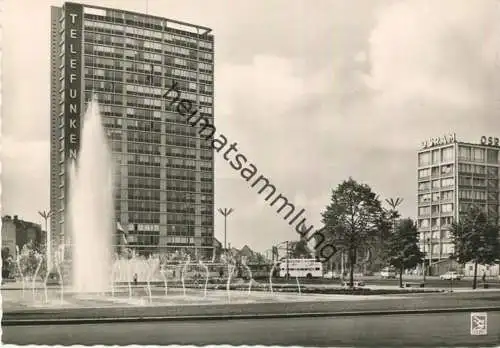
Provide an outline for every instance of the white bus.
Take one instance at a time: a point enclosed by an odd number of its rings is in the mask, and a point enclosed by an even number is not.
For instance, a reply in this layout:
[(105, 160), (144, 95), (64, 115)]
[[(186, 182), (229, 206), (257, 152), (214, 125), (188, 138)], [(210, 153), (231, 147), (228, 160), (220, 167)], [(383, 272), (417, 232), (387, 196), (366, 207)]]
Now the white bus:
[(286, 259), (281, 261), (280, 266), (280, 271), (279, 273), (280, 277), (296, 277), (304, 277), (309, 279), (323, 276), (322, 263), (313, 259)]

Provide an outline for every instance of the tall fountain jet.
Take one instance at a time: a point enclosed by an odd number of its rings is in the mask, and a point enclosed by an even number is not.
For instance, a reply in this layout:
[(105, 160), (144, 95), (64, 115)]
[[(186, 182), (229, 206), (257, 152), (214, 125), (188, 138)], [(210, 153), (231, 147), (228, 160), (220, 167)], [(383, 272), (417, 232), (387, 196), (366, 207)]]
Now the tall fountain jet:
[(83, 293), (102, 293), (108, 291), (111, 287), (112, 247), (114, 207), (113, 202), (113, 169), (112, 158), (95, 95), (89, 104), (81, 123), (83, 127), (81, 135), (80, 149), (77, 162), (72, 164), (70, 171), (70, 195), (68, 223), (72, 237), (72, 283), (73, 291)]

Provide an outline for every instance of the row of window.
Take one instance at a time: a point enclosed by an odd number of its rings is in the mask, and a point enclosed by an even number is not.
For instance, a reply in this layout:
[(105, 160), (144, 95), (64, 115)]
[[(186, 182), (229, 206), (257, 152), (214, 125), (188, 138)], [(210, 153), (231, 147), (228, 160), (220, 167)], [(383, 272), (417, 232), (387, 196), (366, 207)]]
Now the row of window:
[(89, 31), (84, 31), (84, 42), (88, 42), (106, 45), (106, 46), (129, 47), (141, 50), (161, 53), (166, 52), (184, 56), (193, 59), (200, 59), (209, 62), (213, 62), (213, 55), (211, 52), (199, 51), (195, 49), (189, 49), (184, 47), (176, 46), (171, 44), (152, 41), (134, 39), (129, 37), (99, 34)]
[(478, 207), (484, 212), (489, 215), (498, 215), (499, 211), (499, 207), (497, 203), (491, 204), (480, 203), (474, 202), (461, 202), (459, 206), (459, 213), (464, 214), (474, 207)]
[(445, 217), (436, 218), (428, 219), (430, 218), (419, 219), (418, 221), (418, 225), (420, 228), (437, 227), (448, 227), (452, 224), (453, 220), (453, 217), (449, 216)]
[(432, 164), (437, 164), (443, 162), (449, 162), (453, 161), (454, 157), (454, 146), (448, 147), (419, 153), (418, 160), (419, 166), (424, 166)]
[(429, 181), (420, 182), (418, 186), (419, 191), (420, 190), (427, 190), (431, 189), (431, 187), (434, 189), (446, 188), (454, 186), (454, 178), (444, 178), (446, 179), (441, 179)]
[(496, 164), (500, 163), (499, 151), (494, 149), (490, 149), (478, 148), (467, 146), (459, 146), (458, 153), (458, 159), (461, 160), (477, 162), (484, 162), (489, 163)]
[[(127, 198), (133, 200), (152, 200), (154, 201), (165, 202), (188, 203), (194, 206), (196, 201), (195, 199), (184, 199), (181, 197), (172, 197), (172, 193), (188, 193), (186, 192), (170, 191), (166, 191), (159, 188), (152, 193), (145, 191), (144, 188), (139, 189), (128, 186), (121, 190), (121, 188), (114, 190), (115, 200), (116, 204), (120, 204), (122, 198)], [(210, 197), (210, 195), (203, 195), (208, 198), (201, 198), (200, 200), (201, 204), (213, 204), (213, 197)]]
[[(162, 161), (160, 156), (127, 154), (128, 158), (127, 164), (133, 164), (139, 166), (148, 166), (159, 167), (163, 164), (164, 167), (171, 168), (166, 171), (166, 178), (174, 178), (182, 179), (194, 177), (196, 172), (195, 168), (191, 166), (178, 165), (174, 165), (168, 162), (166, 158)], [(200, 171), (200, 177), (202, 181), (211, 181), (213, 176), (207, 169), (203, 167), (199, 169), (206, 171)], [(177, 172), (174, 168), (190, 169), (194, 170), (191, 174), (185, 171), (181, 172)], [(120, 175), (121, 168), (117, 168), (116, 175)], [(142, 169), (134, 169), (134, 172), (140, 171)], [(118, 163), (118, 159), (114, 161)]]
[(458, 185), (464, 186), (480, 187), (482, 188), (487, 186), (488, 190), (497, 191), (498, 189), (499, 180), (497, 179), (486, 179), (473, 177), (461, 176), (458, 181)]
[(486, 175), (494, 177), (498, 177), (499, 173), (499, 167), (489, 166), (478, 165), (466, 164), (460, 163), (458, 166), (459, 172), (466, 173), (475, 174)]
[[(140, 247), (140, 246), (149, 248), (157, 246), (163, 246), (174, 245), (178, 246), (185, 245), (191, 245), (191, 246), (195, 244), (195, 239), (194, 234), (192, 237), (172, 236), (167, 236), (160, 238), (159, 236), (147, 235), (130, 235), (128, 239), (128, 244), (132, 247)], [(201, 239), (201, 245), (207, 245), (211, 246), (213, 243), (212, 237), (211, 239), (206, 237)]]
[[(201, 70), (201, 72), (210, 74), (213, 72), (213, 68), (211, 64), (169, 55), (165, 55), (158, 53), (143, 52), (136, 50), (117, 48), (109, 46), (104, 46), (87, 43), (84, 46), (84, 54), (97, 57), (105, 57), (120, 59), (127, 70), (153, 73), (154, 67), (152, 63), (185, 69), (193, 71)], [(157, 66), (155, 70), (162, 74), (162, 68)], [(136, 61), (149, 63), (148, 64), (136, 63)]]
[(421, 169), (418, 171), (418, 175), (419, 179), (425, 178), (431, 176), (436, 177), (434, 176), (439, 176), (439, 174), (444, 175), (452, 175), (454, 171), (453, 170), (453, 164), (447, 164), (449, 165), (444, 165), (440, 167), (436, 166), (436, 167)]
[(198, 35), (196, 39), (186, 36), (173, 34), (168, 32), (163, 32), (145, 29), (143, 29), (144, 24), (139, 21), (131, 21), (125, 20), (127, 26), (91, 20), (87, 19), (89, 15), (85, 14), (84, 29), (88, 31), (92, 31), (110, 34), (124, 35), (131, 37), (135, 37), (146, 40), (161, 42), (169, 42), (180, 46), (184, 46), (193, 48), (197, 48), (208, 51), (213, 51), (213, 42), (200, 40), (203, 37)]
[[(189, 71), (177, 68), (167, 67), (163, 67), (163, 76), (159, 75), (154, 72), (140, 70), (132, 64), (123, 71), (126, 64), (118, 60), (114, 60), (114, 65), (107, 65), (92, 63), (91, 56), (85, 56), (84, 78), (102, 81), (124, 81), (130, 83), (141, 85), (170, 88), (171, 83), (166, 81), (173, 79), (179, 82), (179, 92), (188, 87), (181, 86), (181, 82), (186, 84), (190, 83), (200, 83), (200, 93), (212, 94), (211, 88), (207, 87), (212, 85), (213, 81), (211, 75), (205, 74), (201, 72), (197, 72)], [(64, 90), (64, 80), (62, 80), (60, 88)], [(64, 66), (61, 70), (62, 77), (64, 77)], [(155, 66), (154, 70), (158, 69)]]
[[(162, 116), (171, 115), (171, 113), (163, 111), (159, 111), (148, 109), (127, 108), (122, 106), (116, 106), (108, 105), (104, 104), (99, 106), (102, 113), (108, 116), (114, 116), (123, 118), (125, 113), (126, 118), (132, 118), (137, 119), (161, 121)], [(202, 106), (198, 109), (203, 113), (212, 113), (212, 108), (210, 107)], [(180, 127), (167, 123), (167, 126), (171, 126), (184, 129), (188, 128), (192, 129), (193, 127), (189, 125), (185, 125), (185, 127)], [(167, 116), (166, 122), (171, 121)]]
[[(151, 64), (146, 64), (148, 68), (144, 69), (136, 63), (127, 61), (113, 60), (114, 65), (100, 65), (99, 68), (92, 58), (97, 59), (96, 57), (85, 56), (84, 78), (88, 79), (118, 81), (125, 81), (130, 83), (169, 88), (171, 84), (167, 83), (167, 79), (173, 79), (180, 81), (187, 80), (191, 82), (197, 82), (209, 86), (213, 84), (213, 80), (212, 75), (201, 72), (189, 71), (185, 69), (166, 66), (162, 68), (163, 75), (158, 75), (155, 71), (162, 69), (159, 67), (151, 67)], [(61, 67), (61, 76), (64, 77), (65, 67)], [(61, 89), (64, 89), (64, 82), (61, 80)], [(208, 89), (207, 87), (202, 92)]]
[(436, 202), (442, 201), (453, 200), (454, 196), (454, 191), (450, 190), (452, 191), (447, 191), (432, 193), (421, 194), (417, 197), (419, 197), (419, 203), (423, 203)]
[(497, 201), (498, 199), (498, 193), (496, 192), (488, 192), (484, 191), (464, 190), (460, 190), (459, 193), (459, 198), (461, 199), (476, 200), (482, 200)]
[[(213, 167), (213, 161), (203, 160), (197, 160), (197, 161), (188, 159), (164, 157), (155, 156), (151, 156), (149, 160), (155, 164), (157, 163), (157, 158), (160, 158), (160, 164), (168, 168), (172, 168), (196, 170), (196, 162), (199, 162), (200, 176), (208, 181), (210, 177), (214, 175), (212, 173)], [(143, 165), (129, 166), (134, 168), (131, 170), (140, 174), (137, 176), (150, 176), (148, 180), (152, 180), (151, 175), (157, 176), (159, 170), (158, 166), (154, 165), (148, 169), (138, 168), (141, 167), (146, 167)], [(124, 154), (126, 160), (131, 159), (130, 161), (137, 160), (137, 156), (141, 156), (143, 155), (131, 154)], [(64, 176), (65, 172), (65, 163), (59, 163), (59, 175)], [(129, 179), (129, 184), (135, 182), (133, 178)], [(143, 185), (147, 185), (146, 181)], [(131, 176), (129, 169), (129, 176)]]
[(444, 213), (445, 214), (452, 213), (453, 211), (453, 203), (448, 203), (444, 204), (431, 206), (418, 207), (418, 215), (421, 216), (430, 215), (431, 213), (434, 214)]

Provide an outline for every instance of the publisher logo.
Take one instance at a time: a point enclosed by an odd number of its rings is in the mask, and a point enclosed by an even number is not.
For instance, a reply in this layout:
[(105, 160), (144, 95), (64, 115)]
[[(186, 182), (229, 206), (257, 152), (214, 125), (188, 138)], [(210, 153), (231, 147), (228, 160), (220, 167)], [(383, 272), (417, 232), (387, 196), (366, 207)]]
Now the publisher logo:
[(487, 335), (487, 313), (471, 313), (471, 317), (470, 315), (471, 321), (470, 334), (473, 335)]

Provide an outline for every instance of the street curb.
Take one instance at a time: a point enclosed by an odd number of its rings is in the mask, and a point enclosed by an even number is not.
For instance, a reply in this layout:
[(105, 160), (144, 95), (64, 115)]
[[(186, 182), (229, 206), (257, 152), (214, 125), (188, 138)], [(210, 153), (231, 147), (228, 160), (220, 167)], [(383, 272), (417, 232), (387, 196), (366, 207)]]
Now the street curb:
[(2, 319), (2, 326), (32, 326), (55, 325), (91, 324), (106, 323), (120, 323), (143, 322), (180, 321), (239, 320), (262, 319), (280, 319), (310, 317), (333, 317), (360, 316), (425, 314), (429, 314), (469, 312), (493, 312), (500, 311), (500, 305), (493, 307), (477, 307), (455, 308), (427, 309), (391, 310), (373, 311), (358, 311), (293, 313), (253, 314), (215, 315), (168, 316), (154, 316), (116, 317), (82, 318), (38, 319)]

